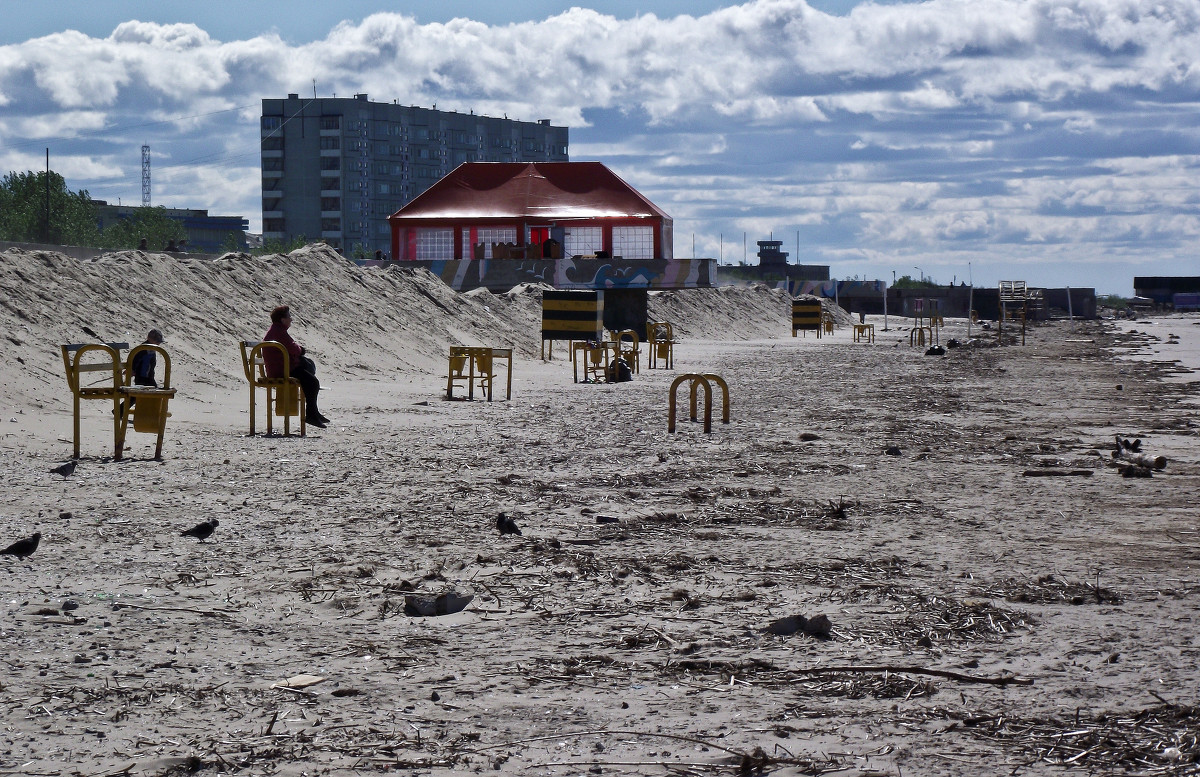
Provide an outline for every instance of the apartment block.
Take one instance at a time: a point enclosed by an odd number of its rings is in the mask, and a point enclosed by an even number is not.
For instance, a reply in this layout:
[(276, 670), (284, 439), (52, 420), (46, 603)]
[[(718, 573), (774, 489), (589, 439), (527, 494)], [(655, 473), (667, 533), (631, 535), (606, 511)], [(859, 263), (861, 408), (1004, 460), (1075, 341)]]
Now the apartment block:
[(552, 126), (548, 120), (530, 122), (370, 101), (365, 93), (348, 98), (304, 98), (292, 93), (285, 99), (263, 99), (261, 123), (263, 240), (321, 239), (348, 256), (372, 256), (377, 249), (387, 254), (392, 247), (388, 217), (463, 162), (531, 162), (568, 161), (568, 127)]

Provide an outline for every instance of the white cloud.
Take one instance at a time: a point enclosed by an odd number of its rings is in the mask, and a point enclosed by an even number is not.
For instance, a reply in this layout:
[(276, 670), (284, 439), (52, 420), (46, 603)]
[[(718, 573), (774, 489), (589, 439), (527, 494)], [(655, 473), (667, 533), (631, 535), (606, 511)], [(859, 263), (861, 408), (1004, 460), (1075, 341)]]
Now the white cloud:
[[(375, 99), (531, 120), (545, 118), (572, 127), (572, 157), (610, 160), (630, 183), (670, 208), (682, 235), (697, 231), (708, 245), (723, 231), (801, 232), (808, 261), (921, 254), (945, 262), (968, 246), (975, 256), (1020, 259), (1030, 245), (1072, 244), (1080, 257), (1143, 259), (1149, 246), (1132, 246), (1131, 233), (1161, 247), (1164, 266), (1176, 261), (1197, 227), (1187, 209), (1200, 149), (1200, 0), (941, 0), (858, 6), (847, 16), (824, 15), (800, 0), (756, 0), (697, 17), (619, 19), (596, 10), (573, 8), (543, 21), (491, 26), (465, 19), (423, 25), (407, 15), (381, 13), (337, 26), (321, 39), (293, 45), (273, 34), (220, 42), (195, 25), (125, 22), (103, 40), (65, 31), (0, 48), (0, 158), (11, 166), (32, 155), (31, 140), (58, 139), (64, 161), (91, 159), (96, 179), (138, 194), (135, 149), (153, 134), (157, 191), (182, 203), (190, 197), (258, 221), (256, 106), (235, 114), (205, 115), (292, 92), (348, 95), (365, 92)], [(196, 116), (146, 129), (152, 121)]]

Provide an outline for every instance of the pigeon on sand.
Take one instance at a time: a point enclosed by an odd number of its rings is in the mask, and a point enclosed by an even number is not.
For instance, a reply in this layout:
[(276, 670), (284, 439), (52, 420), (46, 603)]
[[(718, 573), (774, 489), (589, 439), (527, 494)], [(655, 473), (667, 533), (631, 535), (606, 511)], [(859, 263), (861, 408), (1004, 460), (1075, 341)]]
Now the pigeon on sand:
[(516, 524), (512, 518), (502, 512), (497, 516), (496, 523), (497, 528), (502, 535), (514, 534), (520, 536), (522, 533), (520, 529)]
[(51, 473), (61, 475), (64, 479), (73, 474), (77, 466), (77, 460), (71, 460), (63, 464), (50, 470)]
[(201, 541), (205, 540), (212, 535), (215, 529), (219, 524), (218, 520), (214, 518), (207, 521), (202, 522), (193, 527), (182, 532), (182, 536), (189, 536), (194, 537)]
[(3, 550), (0, 550), (0, 555), (12, 555), (18, 558), (25, 558), (33, 554), (37, 548), (40, 541), (41, 536), (40, 532), (36, 532), (30, 537), (16, 541)]

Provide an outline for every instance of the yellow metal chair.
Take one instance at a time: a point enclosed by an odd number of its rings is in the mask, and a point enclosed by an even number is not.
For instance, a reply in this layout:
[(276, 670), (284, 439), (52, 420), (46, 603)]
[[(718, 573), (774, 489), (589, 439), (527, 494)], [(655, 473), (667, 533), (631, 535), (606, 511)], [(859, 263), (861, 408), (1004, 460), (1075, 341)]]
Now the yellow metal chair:
[[(303, 392), (298, 380), (290, 376), (290, 355), (283, 344), (272, 341), (242, 341), (240, 345), (244, 371), (249, 387), (250, 437), (256, 434), (256, 390), (261, 388), (266, 390), (266, 434), (273, 434), (272, 416), (271, 409), (274, 401), (276, 414), (283, 418), (285, 437), (290, 435), (290, 417), (299, 416), (300, 425), (299, 436), (306, 437), (306, 405)], [(284, 377), (274, 378), (266, 375), (263, 351), (274, 348), (281, 353)]]
[(586, 341), (574, 343), (576, 357), (573, 366), (573, 376), (574, 382), (578, 382), (578, 366), (582, 364), (584, 377), (583, 382), (606, 382), (612, 354), (616, 346), (612, 343), (607, 341), (598, 343)]
[[(121, 459), (122, 447), (120, 416), (120, 404), (122, 397), (122, 367), (119, 352), (128, 348), (128, 343), (90, 344), (67, 344), (60, 346), (68, 383), (73, 395), (73, 458), (78, 459), (80, 455), (80, 421), (81, 401), (88, 400), (111, 401), (114, 432), (114, 460)], [(86, 376), (93, 373), (97, 375), (98, 380), (90, 385), (85, 385)]]
[[(143, 343), (132, 349), (128, 355), (125, 367), (125, 381), (120, 391), (123, 398), (118, 439), (121, 449), (126, 438), (131, 413), (133, 417), (133, 428), (134, 432), (157, 434), (155, 459), (161, 459), (166, 420), (170, 415), (167, 402), (176, 395), (176, 390), (170, 387), (171, 367), (170, 357), (166, 350), (158, 345)], [(143, 351), (152, 351), (162, 358), (164, 369), (163, 383), (161, 387), (132, 385), (134, 359)]]
[(497, 371), (495, 363), (497, 359), (507, 359), (507, 372), (506, 399), (511, 399), (512, 379), (512, 349), (507, 348), (452, 346), (449, 352), (447, 387), (447, 399), (453, 399), (453, 389), (456, 382), (466, 383), (468, 390), (468, 399), (473, 399), (474, 387), (486, 392), (487, 401), (492, 401), (494, 380)]
[(637, 333), (631, 328), (614, 333), (613, 341), (615, 347), (614, 356), (618, 358), (624, 358), (635, 374), (640, 374), (640, 356), (639, 339)]
[(673, 370), (673, 347), (676, 342), (673, 337), (673, 329), (671, 324), (667, 322), (647, 322), (648, 369), (655, 369), (659, 360), (663, 360), (664, 368)]

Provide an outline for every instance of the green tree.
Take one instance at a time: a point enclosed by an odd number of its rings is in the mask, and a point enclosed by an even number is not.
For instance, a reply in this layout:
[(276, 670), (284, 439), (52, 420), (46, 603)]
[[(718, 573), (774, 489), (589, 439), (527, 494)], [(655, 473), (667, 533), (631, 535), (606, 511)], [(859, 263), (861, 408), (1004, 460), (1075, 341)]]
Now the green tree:
[(177, 244), (188, 236), (182, 223), (168, 216), (164, 207), (157, 207), (141, 207), (133, 209), (130, 216), (121, 218), (104, 229), (99, 242), (100, 247), (113, 250), (139, 248), (142, 239), (146, 239), (147, 250), (160, 251), (172, 241)]
[[(72, 192), (66, 185), (65, 178), (54, 172), (28, 172), (11, 172), (0, 179), (0, 239), (19, 242), (44, 242), (61, 245), (95, 246), (98, 237), (97, 208), (86, 191)], [(47, 210), (47, 175), (49, 182), (49, 207)]]
[(308, 239), (303, 235), (299, 235), (288, 241), (284, 241), (279, 239), (265, 239), (262, 247), (251, 252), (255, 255), (262, 255), (285, 254), (308, 245)]
[(924, 280), (913, 279), (910, 275), (902, 275), (893, 283), (891, 288), (936, 288), (938, 285), (928, 278)]

